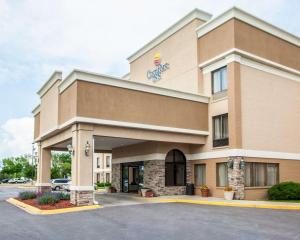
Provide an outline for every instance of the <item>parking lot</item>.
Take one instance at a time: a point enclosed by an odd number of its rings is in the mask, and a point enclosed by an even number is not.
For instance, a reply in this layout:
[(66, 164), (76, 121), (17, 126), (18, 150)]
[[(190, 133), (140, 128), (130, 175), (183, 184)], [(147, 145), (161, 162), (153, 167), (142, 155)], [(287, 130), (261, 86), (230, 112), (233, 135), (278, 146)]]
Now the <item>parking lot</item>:
[[(102, 198), (109, 207), (91, 211), (63, 214), (57, 215), (39, 216), (31, 215), (5, 202), (3, 197), (15, 195), (21, 189), (5, 188), (0, 187), (1, 194), (0, 207), (0, 239), (32, 239), (88, 239), (92, 238), (99, 239), (170, 239), (174, 240), (179, 239), (278, 239), (300, 239), (300, 231), (299, 227), (300, 217), (300, 211), (288, 211), (264, 209), (252, 209), (185, 204), (167, 203), (144, 204), (138, 201), (139, 204), (132, 204), (132, 198), (123, 199), (126, 204), (117, 204), (122, 202), (122, 195), (117, 195), (116, 199), (108, 199), (112, 197)], [(95, 197), (101, 201), (100, 194)], [(114, 200), (114, 204), (108, 204)]]

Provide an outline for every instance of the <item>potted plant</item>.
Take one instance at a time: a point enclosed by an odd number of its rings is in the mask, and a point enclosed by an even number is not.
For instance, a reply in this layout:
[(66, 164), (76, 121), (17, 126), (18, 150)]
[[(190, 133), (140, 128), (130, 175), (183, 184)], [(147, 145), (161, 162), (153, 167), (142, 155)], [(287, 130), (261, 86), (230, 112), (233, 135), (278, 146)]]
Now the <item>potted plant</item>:
[(146, 197), (146, 192), (151, 189), (147, 188), (141, 188), (140, 191), (141, 191), (141, 195), (142, 197)]
[(116, 193), (117, 192), (115, 187), (110, 186), (109, 188), (108, 186), (107, 192), (110, 193)]
[(224, 188), (224, 199), (227, 200), (233, 200), (234, 194), (233, 188), (229, 186), (228, 186)]
[(151, 189), (147, 189), (145, 193), (145, 197), (154, 197), (154, 194), (152, 190)]
[(209, 189), (207, 185), (202, 185), (200, 188), (201, 192), (201, 196), (204, 197), (208, 197), (209, 195)]

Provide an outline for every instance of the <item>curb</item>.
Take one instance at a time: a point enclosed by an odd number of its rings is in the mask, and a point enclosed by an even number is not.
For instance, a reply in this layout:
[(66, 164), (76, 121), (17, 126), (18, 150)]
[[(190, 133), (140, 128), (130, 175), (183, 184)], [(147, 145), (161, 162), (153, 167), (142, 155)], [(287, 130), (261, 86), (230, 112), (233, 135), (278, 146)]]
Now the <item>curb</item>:
[(10, 199), (5, 200), (9, 203), (33, 215), (47, 215), (60, 214), (73, 212), (77, 212), (89, 210), (93, 210), (103, 208), (101, 205), (96, 205), (86, 206), (67, 208), (62, 209), (46, 210), (42, 210), (32, 206), (24, 203), (13, 198), (8, 198)]
[(233, 207), (253, 208), (272, 209), (291, 210), (300, 210), (300, 206), (292, 205), (288, 205), (272, 204), (258, 204), (252, 203), (254, 204), (249, 204), (226, 202), (217, 202), (201, 200), (194, 200), (176, 199), (167, 199), (163, 200), (152, 200), (161, 203), (187, 203), (191, 204), (208, 205), (222, 206)]

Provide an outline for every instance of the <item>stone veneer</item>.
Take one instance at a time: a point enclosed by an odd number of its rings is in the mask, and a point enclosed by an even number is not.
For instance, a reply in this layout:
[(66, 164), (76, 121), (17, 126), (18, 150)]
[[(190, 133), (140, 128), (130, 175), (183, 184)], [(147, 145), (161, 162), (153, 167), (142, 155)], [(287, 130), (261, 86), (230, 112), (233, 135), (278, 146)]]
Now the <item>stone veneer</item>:
[(70, 197), (71, 203), (77, 206), (93, 205), (94, 203), (94, 191), (85, 191), (71, 190), (71, 194)]
[(112, 164), (112, 180), (111, 185), (116, 188), (117, 192), (120, 192), (121, 190), (121, 164)]
[[(186, 186), (165, 186), (165, 160), (152, 160), (150, 161), (144, 161), (144, 187), (152, 189), (157, 196), (162, 195), (176, 195), (185, 194)], [(117, 192), (121, 192), (121, 164), (112, 164), (112, 186), (116, 188)], [(191, 183), (191, 165), (190, 161), (187, 161), (186, 166), (187, 183)]]
[[(185, 194), (186, 187), (184, 186), (165, 186), (165, 161), (163, 160), (154, 160), (150, 161), (145, 161), (144, 164), (144, 187), (149, 188), (153, 190), (155, 195), (159, 196), (160, 195), (178, 195)], [(186, 169), (187, 179), (187, 183), (191, 183), (191, 164), (187, 160)]]
[(234, 197), (234, 199), (243, 200), (245, 197), (245, 169), (240, 168), (240, 163), (242, 159), (243, 161), (243, 157), (229, 157), (229, 161), (233, 161), (233, 168), (228, 168), (228, 176), (229, 186), (231, 186), (235, 192)]

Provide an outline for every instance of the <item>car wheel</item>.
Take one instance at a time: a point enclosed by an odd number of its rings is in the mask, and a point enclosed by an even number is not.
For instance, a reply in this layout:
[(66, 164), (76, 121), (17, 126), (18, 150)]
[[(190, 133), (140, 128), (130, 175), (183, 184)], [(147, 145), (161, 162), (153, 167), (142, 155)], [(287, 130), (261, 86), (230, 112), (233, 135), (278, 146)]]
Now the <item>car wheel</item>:
[(58, 187), (57, 185), (55, 188), (55, 191), (59, 191), (60, 189), (59, 185)]

